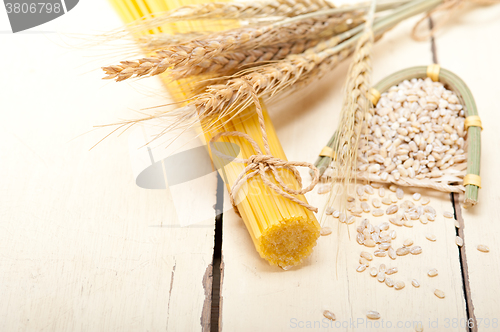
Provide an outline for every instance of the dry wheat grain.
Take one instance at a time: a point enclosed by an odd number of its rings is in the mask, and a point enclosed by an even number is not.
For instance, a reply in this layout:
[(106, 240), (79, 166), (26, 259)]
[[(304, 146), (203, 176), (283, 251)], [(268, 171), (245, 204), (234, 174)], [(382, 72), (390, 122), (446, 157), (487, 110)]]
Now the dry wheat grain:
[(357, 268), (356, 269), (357, 272), (361, 272), (365, 271), (367, 267), (366, 266), (365, 264), (359, 264)]
[(437, 238), (434, 234), (429, 234), (431, 233), (425, 235), (425, 237), (430, 241), (434, 242), (438, 239)]
[(323, 227), (320, 232), (321, 237), (322, 236), (326, 236), (331, 234), (332, 233), (332, 229), (329, 227)]
[(367, 318), (374, 320), (380, 319), (381, 317), (380, 313), (379, 313), (376, 311), (371, 310), (366, 313)]
[(360, 257), (361, 257), (369, 261), (371, 261), (373, 258), (373, 256), (369, 253), (365, 251), (362, 251), (360, 255)]
[(462, 238), (458, 236), (457, 235), (455, 241), (457, 246), (462, 247), (464, 244), (464, 242)]
[(399, 290), (403, 289), (405, 287), (405, 283), (403, 281), (399, 281), (395, 283), (394, 288), (394, 289)]
[(404, 256), (408, 254), (409, 254), (410, 250), (409, 248), (405, 247), (401, 247), (396, 250), (396, 255), (400, 256)]
[(489, 247), (485, 245), (478, 245), (477, 248), (477, 250), (482, 252), (487, 253), (490, 251)]
[(434, 292), (435, 296), (436, 296), (441, 299), (445, 298), (445, 294), (442, 290), (436, 289)]
[(430, 269), (427, 273), (429, 277), (434, 277), (438, 275), (438, 273), (437, 269), (433, 268), (431, 269)]
[(326, 310), (323, 312), (323, 316), (328, 319), (332, 321), (335, 321), (336, 319), (335, 314), (328, 310)]
[(412, 282), (412, 284), (415, 288), (419, 288), (420, 286), (420, 284), (417, 279), (412, 279), (411, 284)]
[(414, 241), (411, 239), (407, 239), (403, 242), (403, 246), (405, 247), (409, 247), (413, 245)]
[(446, 211), (444, 213), (443, 211), (443, 216), (446, 218), (454, 218), (454, 214), (452, 212)]
[(391, 246), (388, 250), (388, 256), (393, 260), (395, 260), (397, 256), (396, 252)]
[(420, 246), (414, 246), (410, 249), (410, 253), (413, 255), (418, 255), (422, 253), (422, 247)]

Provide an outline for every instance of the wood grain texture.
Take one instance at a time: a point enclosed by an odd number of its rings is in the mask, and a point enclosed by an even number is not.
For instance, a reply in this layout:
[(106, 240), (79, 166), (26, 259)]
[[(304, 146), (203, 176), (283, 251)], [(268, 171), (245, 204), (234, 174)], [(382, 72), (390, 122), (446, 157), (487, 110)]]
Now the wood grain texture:
[[(99, 70), (91, 71), (103, 64), (103, 58), (86, 58), (88, 51), (64, 47), (60, 34), (25, 33), (13, 35), (0, 34), (3, 48), (16, 51), (5, 54), (0, 69), (4, 78), (0, 81), (2, 120), (0, 124), (0, 171), (2, 175), (0, 197), (0, 331), (201, 331), (211, 317), (202, 316), (203, 309), (210, 306), (211, 284), (211, 267), (214, 239), (213, 221), (184, 228), (179, 228), (168, 191), (163, 190), (145, 190), (136, 186), (130, 163), (127, 138), (112, 136), (91, 151), (88, 150), (109, 131), (101, 130), (82, 135), (97, 125), (136, 115), (129, 110), (166, 103), (161, 85), (155, 80), (133, 84), (111, 84), (101, 81)], [(99, 4), (82, 2), (70, 13), (75, 13), (73, 21), (63, 16), (55, 29), (63, 31), (77, 27), (72, 23), (81, 22), (81, 32), (111, 29), (121, 25), (105, 2)], [(214, 175), (213, 195), (204, 198), (215, 203), (216, 179)], [(184, 209), (193, 208), (193, 204), (187, 201)]]
[[(469, 274), (470, 294), (476, 319), (475, 326), (478, 331), (491, 331), (500, 329), (500, 290), (497, 286), (500, 275), (500, 242), (499, 238), (500, 226), (498, 222), (500, 211), (499, 207), (500, 195), (498, 189), (500, 182), (498, 149), (500, 126), (500, 115), (498, 111), (498, 99), (500, 88), (497, 82), (500, 75), (500, 69), (497, 64), (500, 51), (497, 34), (500, 30), (500, 5), (487, 7), (467, 6), (436, 38), (438, 53), (442, 66), (453, 71), (463, 79), (473, 93), (484, 128), (481, 134), (482, 138), (481, 172), (482, 188), (479, 192), (479, 202), (476, 207), (469, 209), (460, 208), (464, 222), (463, 233)], [(480, 244), (489, 245), (490, 253), (482, 253), (475, 248)]]
[[(395, 243), (400, 246), (406, 238), (411, 238), (424, 249), (420, 256), (401, 257), (392, 262), (389, 258), (376, 258), (372, 266), (384, 263), (389, 267), (397, 266), (400, 272), (392, 276), (395, 281), (404, 281), (406, 286), (403, 290), (397, 291), (377, 282), (365, 272), (361, 273), (356, 272), (360, 252), (367, 249), (358, 245), (355, 240), (355, 225), (349, 228), (350, 237), (344, 224), (339, 230), (337, 220), (329, 216), (322, 223), (333, 228), (334, 232), (326, 237), (321, 237), (313, 253), (301, 267), (286, 271), (271, 267), (256, 253), (241, 221), (232, 212), (224, 213), (223, 258), (225, 266), (221, 294), (223, 300), (221, 323), (222, 331), (255, 331), (324, 330), (367, 331), (412, 330), (415, 322), (422, 322), (426, 331), (464, 331), (458, 327), (445, 327), (445, 319), (467, 320), (458, 250), (454, 242), (455, 230), (452, 222), (443, 218), (442, 211), (454, 211), (448, 194), (422, 192), (432, 200), (431, 205), (437, 210), (438, 218), (425, 226), (416, 220), (413, 228), (390, 226), (399, 233)], [(341, 90), (349, 63), (345, 62), (319, 84), (309, 88), (309, 93), (298, 101), (296, 96), (280, 101), (280, 105), (270, 106), (270, 112), (289, 160), (315, 160), (317, 154), (328, 140), (337, 124), (342, 98)], [(432, 63), (430, 43), (416, 43), (410, 39), (409, 32), (415, 20), (410, 20), (387, 34), (374, 48), (374, 82), (405, 67)], [(367, 310), (376, 310), (380, 312), (385, 323), (368, 321), (365, 315)], [(313, 193), (307, 196), (312, 205), (320, 206), (325, 198)], [(322, 312), (327, 309), (336, 314), (337, 322), (332, 324), (323, 317)], [(443, 290), (447, 296), (442, 301), (433, 294), (435, 287)], [(431, 268), (437, 268), (440, 276), (430, 279), (425, 273)], [(432, 243), (424, 238), (428, 231), (438, 236), (438, 241)], [(417, 278), (422, 286), (417, 289), (411, 286), (411, 278)], [(375, 225), (388, 219), (369, 217)], [(303, 179), (310, 179), (305, 171)], [(406, 189), (407, 195), (413, 191)]]

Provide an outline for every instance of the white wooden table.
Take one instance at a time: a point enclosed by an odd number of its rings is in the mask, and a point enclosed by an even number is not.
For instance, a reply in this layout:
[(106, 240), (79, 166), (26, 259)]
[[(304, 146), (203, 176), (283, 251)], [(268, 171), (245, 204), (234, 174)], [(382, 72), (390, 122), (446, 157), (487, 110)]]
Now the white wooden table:
[[(398, 278), (407, 282), (404, 290), (396, 291), (355, 270), (361, 247), (329, 218), (323, 223), (336, 229), (332, 235), (320, 238), (312, 256), (299, 268), (283, 271), (269, 265), (258, 256), (241, 220), (230, 210), (224, 212), (221, 271), (219, 311), (211, 315), (215, 221), (180, 228), (167, 190), (144, 190), (136, 185), (129, 159), (129, 150), (126, 135), (107, 139), (89, 151), (107, 132), (100, 130), (89, 132), (95, 124), (111, 123), (134, 114), (130, 111), (166, 103), (159, 82), (154, 79), (118, 84), (101, 81), (99, 67), (116, 59), (102, 52), (89, 58), (90, 50), (66, 46), (67, 39), (52, 31), (95, 33), (111, 30), (120, 24), (107, 3), (82, 1), (74, 10), (52, 22), (25, 33), (10, 35), (5, 13), (0, 13), (2, 51), (0, 90), (0, 173), (3, 177), (0, 194), (0, 331), (209, 331), (211, 322), (218, 322), (220, 331), (413, 331), (412, 322), (421, 321), (426, 331), (465, 331), (469, 318), (474, 324), (473, 331), (500, 331), (499, 193), (500, 177), (497, 172), (500, 131), (498, 106), (500, 68), (496, 64), (499, 57), (500, 7), (476, 8), (461, 13), (439, 32), (435, 41), (437, 59), (441, 65), (462, 77), (473, 92), (485, 128), (483, 132), (480, 203), (472, 210), (463, 210), (446, 195), (426, 191), (438, 213), (436, 222), (398, 230), (398, 242), (410, 236), (423, 247), (424, 253), (411, 259), (384, 262), (389, 266), (399, 266)], [(300, 95), (268, 106), (288, 159), (312, 161), (336, 128), (341, 102), (341, 91), (348, 65), (345, 61), (323, 80)], [(432, 63), (431, 42), (413, 42), (409, 36), (414, 19), (398, 26), (377, 43), (374, 50), (374, 82), (402, 68)], [(466, 241), (462, 251), (455, 244), (456, 230), (452, 221), (442, 217), (442, 212), (455, 210), (462, 227), (459, 231)], [(366, 310), (379, 310), (385, 323), (366, 321)], [(328, 325), (321, 314), (325, 308), (335, 313), (337, 321)], [(215, 205), (217, 186), (213, 181), (213, 194), (199, 198)], [(425, 274), (430, 267), (438, 268), (439, 276), (431, 280)], [(492, 251), (486, 255), (476, 250), (477, 244), (487, 244)], [(431, 243), (423, 238), (426, 231), (436, 234), (439, 240)], [(442, 301), (432, 294), (435, 287), (447, 293)], [(320, 203), (323, 198), (312, 192), (307, 198), (314, 203)], [(408, 281), (417, 277), (423, 285), (416, 290)]]

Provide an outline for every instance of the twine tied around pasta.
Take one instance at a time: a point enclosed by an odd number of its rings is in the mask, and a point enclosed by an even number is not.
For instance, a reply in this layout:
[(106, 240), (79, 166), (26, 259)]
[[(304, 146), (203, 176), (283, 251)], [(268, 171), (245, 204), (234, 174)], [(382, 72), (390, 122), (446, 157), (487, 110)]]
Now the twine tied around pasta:
[[(248, 83), (251, 93), (251, 97), (255, 106), (261, 131), (265, 153), (264, 154), (255, 140), (247, 134), (238, 131), (224, 132), (219, 133), (210, 140), (211, 151), (221, 158), (234, 162), (248, 165), (242, 171), (236, 179), (230, 190), (229, 195), (231, 203), (236, 213), (241, 216), (236, 206), (235, 199), (237, 193), (243, 184), (253, 177), (258, 175), (266, 186), (270, 188), (280, 195), (299, 205), (313, 212), (318, 212), (317, 208), (297, 198), (292, 195), (301, 195), (313, 190), (319, 180), (319, 171), (313, 164), (306, 162), (288, 161), (274, 157), (271, 153), (267, 138), (262, 108), (259, 100), (257, 96), (253, 91), (253, 87)], [(226, 155), (217, 150), (212, 144), (221, 137), (231, 137), (229, 136), (243, 138), (248, 141), (256, 153), (247, 159), (235, 158)], [(284, 183), (278, 172), (278, 168), (290, 170), (295, 177), (301, 189), (297, 190)], [(309, 167), (313, 172), (312, 181), (310, 185), (302, 189), (302, 179), (296, 167)], [(279, 186), (270, 179), (267, 172), (271, 172)]]
[[(422, 18), (415, 24), (412, 30), (412, 39), (419, 41), (424, 41), (435, 34), (435, 32), (443, 26), (454, 16), (455, 11), (462, 7), (467, 2), (474, 3), (480, 5), (486, 5), (499, 4), (500, 0), (445, 0), (442, 4), (430, 11)], [(444, 18), (440, 21), (435, 24), (428, 32), (419, 35), (417, 31), (423, 22), (434, 14), (438, 12), (443, 12), (447, 11)]]

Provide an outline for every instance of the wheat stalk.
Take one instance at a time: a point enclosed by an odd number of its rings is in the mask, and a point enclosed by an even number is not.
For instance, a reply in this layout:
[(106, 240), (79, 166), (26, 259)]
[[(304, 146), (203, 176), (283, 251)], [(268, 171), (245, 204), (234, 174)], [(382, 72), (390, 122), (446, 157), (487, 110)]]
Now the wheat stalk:
[[(191, 40), (175, 45), (169, 45), (146, 58), (130, 61), (124, 61), (119, 64), (102, 68), (107, 75), (104, 79), (115, 79), (121, 81), (133, 77), (139, 77), (147, 75), (152, 76), (160, 74), (169, 69), (181, 71), (192, 71), (200, 73), (213, 66), (217, 68), (222, 64), (226, 64), (236, 57), (230, 53), (237, 51), (252, 50), (273, 45), (327, 37), (344, 31), (362, 22), (363, 12), (355, 12), (353, 13), (344, 13), (339, 16), (310, 18), (289, 24), (276, 26), (272, 25), (261, 27), (240, 28)], [(252, 56), (251, 52), (247, 51), (247, 56)]]
[[(177, 67), (168, 71), (169, 79), (175, 80), (197, 75), (215, 73), (229, 75), (234, 74), (236, 70), (244, 66), (252, 64), (253, 65), (264, 62), (280, 60), (291, 54), (298, 54), (316, 45), (319, 41), (317, 40), (303, 40), (298, 41), (267, 46), (251, 50), (246, 50), (224, 53), (214, 58), (210, 58), (205, 60), (202, 65), (197, 66), (185, 64)], [(165, 66), (160, 66), (160, 62), (155, 58), (144, 58), (132, 62), (126, 61), (120, 63), (119, 68), (112, 66), (103, 68), (108, 76), (104, 79), (115, 79), (118, 81), (125, 79), (135, 74), (138, 78), (147, 73), (152, 76), (158, 74), (167, 69)], [(123, 71), (123, 67), (132, 67), (134, 71)], [(151, 69), (149, 72), (144, 71)]]
[(337, 175), (337, 181), (332, 181), (332, 188), (330, 195), (329, 203), (331, 204), (335, 198), (333, 187), (338, 182), (340, 182), (340, 189), (345, 199), (340, 203), (342, 204), (347, 201), (347, 194), (350, 183), (355, 172), (358, 148), (363, 122), (371, 102), (368, 98), (368, 92), (371, 85), (372, 61), (372, 49), (374, 41), (373, 24), (375, 10), (376, 0), (372, 0), (371, 7), (367, 21), (365, 25), (365, 29), (357, 43), (353, 58), (348, 70), (348, 74), (344, 88), (344, 98), (339, 125), (337, 131), (337, 138), (335, 142), (334, 149), (336, 153), (336, 158), (334, 162)]

